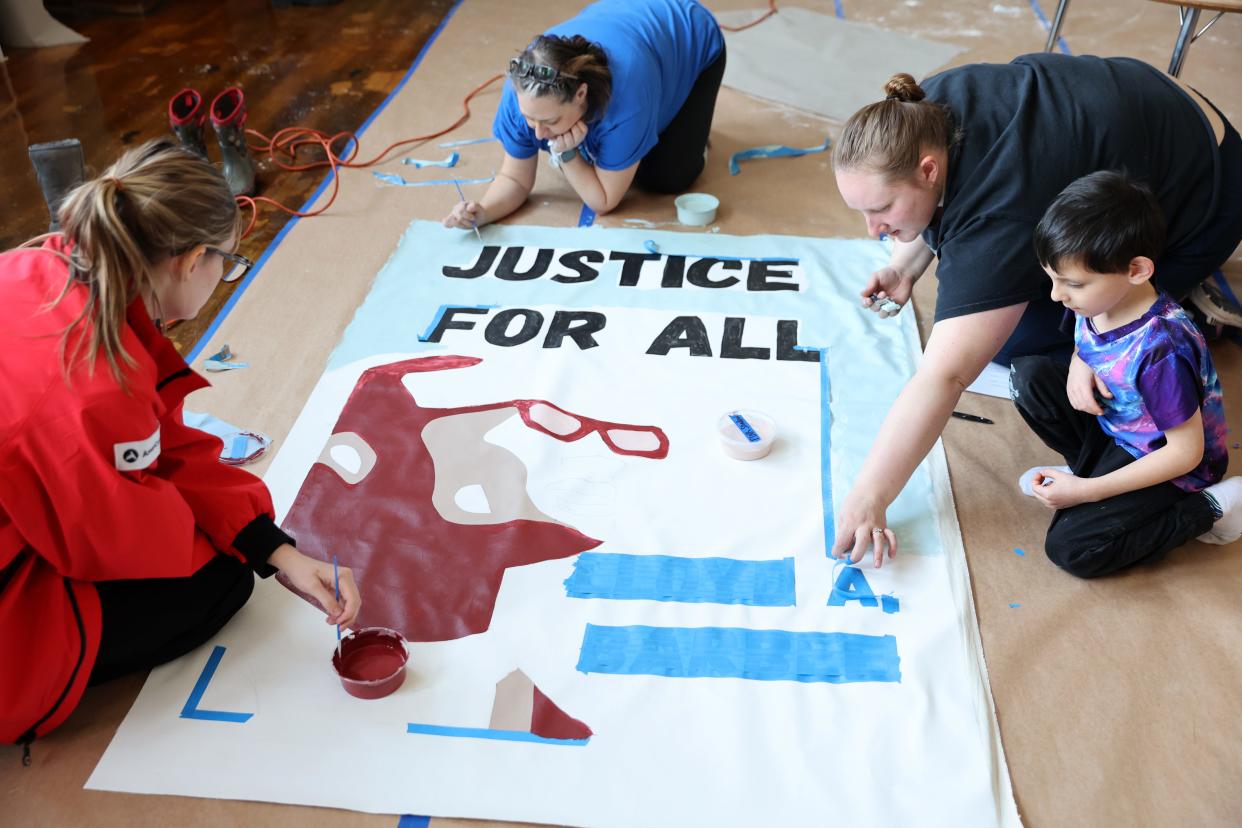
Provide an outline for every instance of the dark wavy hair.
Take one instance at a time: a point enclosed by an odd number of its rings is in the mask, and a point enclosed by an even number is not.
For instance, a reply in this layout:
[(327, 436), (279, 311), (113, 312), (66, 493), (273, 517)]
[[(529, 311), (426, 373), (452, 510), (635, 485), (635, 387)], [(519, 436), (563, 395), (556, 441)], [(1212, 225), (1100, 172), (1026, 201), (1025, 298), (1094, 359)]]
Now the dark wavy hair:
[(549, 66), (576, 79), (560, 78), (550, 83), (541, 82), (530, 77), (519, 78), (510, 73), (510, 77), (515, 87), (538, 97), (553, 95), (562, 103), (571, 101), (580, 83), (587, 84), (587, 108), (583, 119), (591, 122), (604, 113), (611, 96), (612, 79), (607, 57), (602, 47), (579, 35), (568, 37), (552, 35), (539, 35), (517, 58), (522, 61)]

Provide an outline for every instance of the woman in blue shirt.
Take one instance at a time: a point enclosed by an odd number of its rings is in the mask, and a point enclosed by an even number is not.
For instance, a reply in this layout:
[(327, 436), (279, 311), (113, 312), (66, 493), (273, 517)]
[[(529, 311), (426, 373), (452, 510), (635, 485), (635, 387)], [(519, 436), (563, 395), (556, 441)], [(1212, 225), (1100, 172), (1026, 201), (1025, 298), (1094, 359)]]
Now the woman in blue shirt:
[(572, 187), (595, 213), (604, 214), (614, 209), (633, 183), (655, 192), (671, 193), (685, 190), (703, 170), (704, 152), (725, 63), (724, 37), (710, 12), (694, 0), (601, 0), (537, 38), (511, 63), (492, 131), (505, 149), (500, 170), (480, 202), (460, 202), (442, 223), (464, 229), (501, 219), (524, 204), (534, 185), (539, 150), (547, 150)]

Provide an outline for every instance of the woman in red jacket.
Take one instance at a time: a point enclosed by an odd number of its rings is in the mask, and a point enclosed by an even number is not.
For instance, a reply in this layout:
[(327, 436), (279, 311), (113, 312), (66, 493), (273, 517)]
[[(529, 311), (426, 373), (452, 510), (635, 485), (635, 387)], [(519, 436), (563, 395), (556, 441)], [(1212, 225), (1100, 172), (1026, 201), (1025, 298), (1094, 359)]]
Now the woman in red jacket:
[(72, 191), (59, 210), (62, 231), (0, 255), (0, 742), (26, 743), (58, 726), (76, 706), (86, 686), (174, 659), (210, 639), (249, 598), (254, 578), (282, 571), (294, 586), (318, 599), (331, 623), (351, 624), (361, 603), (350, 571), (340, 571), (341, 601), (335, 599), (332, 566), (303, 556), (274, 521), (271, 498), (260, 478), (219, 462), (220, 439), (183, 425), (182, 400), (188, 393), (209, 384), (191, 370), (160, 331), (160, 320), (194, 317), (235, 256), (239, 214), (226, 182), (210, 164), (168, 141), (154, 141), (127, 153), (102, 176)]

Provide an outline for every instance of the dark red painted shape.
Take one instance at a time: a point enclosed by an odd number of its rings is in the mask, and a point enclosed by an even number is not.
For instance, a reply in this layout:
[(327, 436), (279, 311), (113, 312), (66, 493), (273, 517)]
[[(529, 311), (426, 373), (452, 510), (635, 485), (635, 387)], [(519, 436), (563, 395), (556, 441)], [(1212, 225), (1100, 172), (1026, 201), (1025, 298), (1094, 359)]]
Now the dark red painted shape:
[(567, 739), (585, 739), (593, 735), (592, 731), (585, 723), (570, 716), (563, 711), (535, 686), (533, 694), (533, 703), (531, 727), (531, 733), (544, 738)]

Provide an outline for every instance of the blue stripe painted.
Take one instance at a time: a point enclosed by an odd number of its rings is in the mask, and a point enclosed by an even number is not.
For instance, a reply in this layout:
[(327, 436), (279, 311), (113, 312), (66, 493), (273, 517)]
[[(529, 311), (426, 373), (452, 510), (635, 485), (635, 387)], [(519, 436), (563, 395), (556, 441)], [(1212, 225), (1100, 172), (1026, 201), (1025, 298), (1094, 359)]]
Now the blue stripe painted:
[(216, 645), (206, 663), (180, 714), (181, 718), (242, 723), (252, 718), (253, 713), (241, 713), (205, 710), (200, 710), (198, 706), (226, 650), (224, 646)]
[(795, 574), (793, 557), (780, 560), (753, 561), (719, 557), (695, 558), (654, 555), (609, 554), (587, 552), (580, 555), (574, 565), (574, 572), (565, 582), (567, 597), (621, 600), (646, 600), (691, 603), (737, 604), (755, 606), (795, 606)]
[(456, 308), (470, 308), (480, 310), (496, 309), (499, 305), (483, 305), (465, 306), (454, 304), (443, 304), (439, 308), (427, 327), (419, 337), (419, 342), (427, 342), (429, 336), (441, 319), (447, 309), (451, 307)]
[[(294, 215), (280, 230), (227, 300), (211, 324), (200, 337), (186, 356), (186, 363), (192, 363), (198, 356), (266, 262), (300, 218)], [(428, 39), (403, 77), (390, 93), (355, 132), (355, 136), (360, 136), (405, 86), (439, 35), (465, 0), (457, 0)], [(333, 178), (334, 172), (329, 170), (322, 182), (300, 208), (298, 212), (306, 212), (326, 190)], [(351, 139), (342, 150), (342, 154), (346, 154), (355, 142)]]
[(401, 816), (398, 823), (398, 828), (430, 828), (430, 816), (423, 816), (406, 814)]
[(459, 738), (468, 738), (525, 742), (562, 746), (584, 746), (590, 741), (590, 737), (583, 739), (557, 739), (538, 736), (529, 732), (476, 728), (451, 727), (426, 724), (408, 723), (406, 733)]
[(595, 213), (588, 205), (583, 203), (578, 222), (578, 227), (587, 227), (592, 226), (596, 217)]
[(621, 675), (648, 675), (678, 678), (736, 678), (753, 680), (840, 683), (863, 682), (899, 682), (901, 677), (895, 636), (870, 636), (848, 633), (801, 632), (714, 627), (682, 628), (639, 626), (612, 627), (587, 624), (577, 669), (582, 672)]
[[(1039, 4), (1038, 0), (1029, 0), (1033, 10), (1045, 31), (1050, 31), (1052, 25)], [(1068, 55), (1072, 54), (1063, 36), (1058, 35), (1058, 47), (1063, 54)]]
[(834, 516), (832, 494), (831, 459), (830, 455), (832, 418), (830, 404), (829, 354), (827, 348), (819, 349), (821, 355), (819, 359), (821, 404), (820, 418), (821, 424), (820, 446), (821, 452), (821, 496), (826, 556), (831, 556), (835, 539)]

